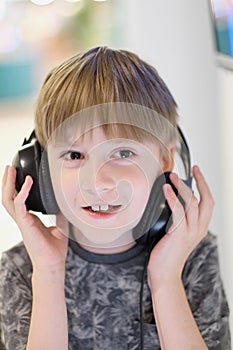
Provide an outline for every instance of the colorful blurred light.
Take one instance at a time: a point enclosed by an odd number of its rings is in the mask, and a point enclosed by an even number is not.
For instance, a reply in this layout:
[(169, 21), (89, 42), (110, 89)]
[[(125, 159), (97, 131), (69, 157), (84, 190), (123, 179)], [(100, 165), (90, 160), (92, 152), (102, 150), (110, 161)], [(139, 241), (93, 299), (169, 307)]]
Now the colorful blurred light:
[(17, 27), (10, 25), (6, 24), (0, 26), (0, 52), (7, 53), (11, 52), (17, 49), (20, 45), (22, 41), (22, 37), (20, 31)]
[(53, 2), (55, 0), (30, 0), (31, 2), (37, 5), (47, 5)]

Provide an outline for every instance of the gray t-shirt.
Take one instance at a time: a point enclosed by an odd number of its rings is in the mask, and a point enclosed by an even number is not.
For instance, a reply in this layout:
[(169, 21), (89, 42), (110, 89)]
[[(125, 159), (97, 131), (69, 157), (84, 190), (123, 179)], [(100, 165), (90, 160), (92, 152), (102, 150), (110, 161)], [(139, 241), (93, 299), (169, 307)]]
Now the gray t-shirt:
[[(139, 244), (126, 252), (110, 255), (93, 254), (84, 250), (75, 242), (70, 240), (66, 264), (65, 292), (68, 316), (69, 332), (69, 350), (140, 350), (140, 293), (143, 269), (146, 261), (146, 247)], [(200, 331), (209, 349), (214, 350), (231, 350), (228, 319), (229, 311), (220, 276), (216, 240), (213, 235), (208, 234), (192, 253), (186, 263), (183, 273), (183, 281), (189, 303)], [(24, 245), (21, 243), (2, 254), (0, 273), (0, 313), (3, 342), (7, 350), (22, 350), (26, 348), (30, 319), (32, 299), (31, 279), (32, 273), (31, 263)], [(153, 314), (151, 298), (146, 276), (145, 275), (143, 291), (143, 328), (144, 350), (160, 350), (160, 345)]]

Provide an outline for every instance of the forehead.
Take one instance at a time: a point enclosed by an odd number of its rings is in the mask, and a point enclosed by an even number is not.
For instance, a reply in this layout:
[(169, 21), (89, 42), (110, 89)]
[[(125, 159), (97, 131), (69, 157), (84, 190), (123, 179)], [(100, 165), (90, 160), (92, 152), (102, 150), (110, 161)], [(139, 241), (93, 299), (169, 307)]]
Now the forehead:
[(122, 138), (137, 141), (143, 143), (147, 140), (158, 143), (163, 146), (167, 145), (171, 139), (174, 139), (174, 127), (163, 117), (156, 112), (142, 106), (124, 103), (117, 103), (109, 104), (110, 103), (91, 107), (81, 111), (64, 120), (58, 127), (54, 126), (52, 134), (47, 142), (56, 146), (64, 144), (74, 144), (77, 140), (81, 141), (85, 139), (90, 139), (102, 136), (109, 140), (111, 139)]
[(80, 130), (78, 127), (74, 128), (70, 128), (56, 134), (53, 138), (53, 143), (56, 145), (64, 145), (78, 143), (100, 143), (104, 141), (111, 141), (111, 143), (116, 143), (123, 142), (123, 140), (131, 141), (143, 142), (143, 140), (150, 139), (155, 142), (155, 137), (149, 134), (144, 131), (131, 126), (119, 124), (115, 125), (103, 125), (95, 127), (87, 131)]

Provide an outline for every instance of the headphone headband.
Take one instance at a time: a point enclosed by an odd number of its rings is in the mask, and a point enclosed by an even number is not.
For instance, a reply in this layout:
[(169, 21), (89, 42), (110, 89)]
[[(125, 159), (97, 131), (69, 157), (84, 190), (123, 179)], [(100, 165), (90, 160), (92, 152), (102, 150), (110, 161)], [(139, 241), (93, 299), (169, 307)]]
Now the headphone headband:
[(181, 142), (180, 145), (180, 156), (182, 160), (185, 170), (186, 176), (187, 178), (191, 177), (191, 157), (189, 147), (183, 133), (178, 125), (177, 129), (180, 137)]

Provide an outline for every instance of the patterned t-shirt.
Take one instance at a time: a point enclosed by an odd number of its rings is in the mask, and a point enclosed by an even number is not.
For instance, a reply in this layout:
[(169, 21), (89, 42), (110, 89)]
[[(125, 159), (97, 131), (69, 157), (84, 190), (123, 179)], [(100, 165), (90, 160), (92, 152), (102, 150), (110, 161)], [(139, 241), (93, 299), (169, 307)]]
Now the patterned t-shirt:
[[(110, 255), (104, 255), (87, 252), (75, 242), (70, 240), (67, 257), (66, 268), (65, 290), (69, 330), (69, 350), (141, 350), (141, 333), (143, 337), (143, 350), (160, 350), (160, 345), (153, 314), (151, 298), (146, 276), (144, 280), (142, 298), (142, 310), (140, 314), (140, 294), (143, 271), (146, 259), (146, 250), (144, 245), (138, 244), (126, 252)], [(198, 326), (209, 350), (231, 350), (228, 319), (229, 311), (220, 276), (216, 240), (213, 235), (208, 234), (192, 253), (186, 263), (183, 273), (183, 281), (189, 303)], [(32, 300), (32, 291), (31, 284), (32, 268), (30, 260), (24, 245), (21, 243), (2, 254), (0, 274), (0, 311), (2, 335), (2, 340), (7, 350), (22, 350), (26, 349), (30, 320)], [(140, 320), (142, 320), (142, 334)]]

